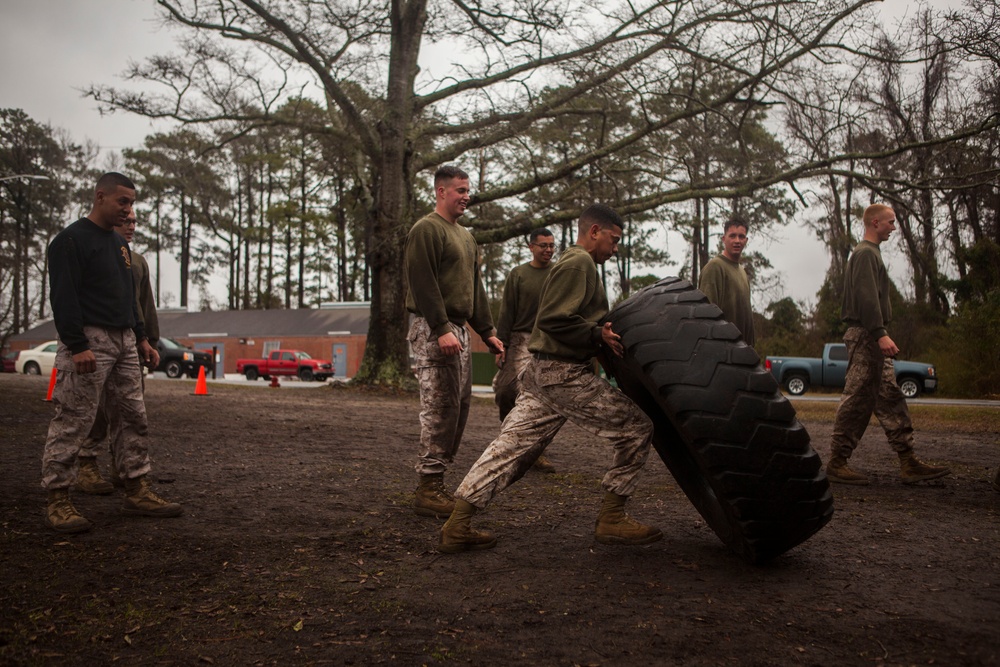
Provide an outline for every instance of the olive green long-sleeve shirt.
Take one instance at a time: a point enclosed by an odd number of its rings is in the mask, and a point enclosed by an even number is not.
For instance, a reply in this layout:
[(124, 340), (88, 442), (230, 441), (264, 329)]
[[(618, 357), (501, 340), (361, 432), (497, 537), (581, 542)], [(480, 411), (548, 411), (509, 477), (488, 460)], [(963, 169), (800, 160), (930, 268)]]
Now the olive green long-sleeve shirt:
[(131, 268), (138, 314), (142, 319), (144, 331), (151, 346), (155, 347), (160, 336), (154, 295), (151, 286), (148, 264), (142, 255), (132, 250), (132, 264)]
[(745, 341), (752, 347), (755, 343), (755, 334), (751, 302), (749, 279), (743, 266), (721, 254), (712, 259), (703, 267), (699, 280), (699, 289), (708, 297), (709, 301), (721, 309), (725, 318), (739, 329)]
[(849, 259), (846, 272), (842, 302), (842, 320), (850, 326), (860, 326), (868, 330), (876, 340), (888, 334), (886, 327), (891, 321), (891, 307), (889, 297), (890, 288), (888, 274), (882, 258), (878, 244), (863, 239), (854, 249)]
[(579, 245), (566, 250), (552, 268), (542, 290), (537, 317), (528, 346), (529, 351), (553, 355), (569, 360), (585, 361), (595, 356), (599, 350), (602, 340), (602, 327), (599, 321), (609, 312), (608, 301), (593, 258)]
[(541, 268), (532, 266), (530, 262), (518, 266), (511, 270), (505, 283), (496, 335), (506, 346), (509, 342), (512, 333), (517, 332), (530, 333), (534, 326), (543, 285), (553, 265), (549, 264)]
[(426, 319), (431, 330), (438, 336), (452, 332), (449, 323), (462, 327), (468, 322), (484, 340), (494, 334), (493, 322), (481, 276), (477, 245), (471, 233), (459, 224), (449, 222), (434, 211), (417, 221), (409, 231), (404, 252), (405, 273), (407, 280), (406, 307), (408, 311)]

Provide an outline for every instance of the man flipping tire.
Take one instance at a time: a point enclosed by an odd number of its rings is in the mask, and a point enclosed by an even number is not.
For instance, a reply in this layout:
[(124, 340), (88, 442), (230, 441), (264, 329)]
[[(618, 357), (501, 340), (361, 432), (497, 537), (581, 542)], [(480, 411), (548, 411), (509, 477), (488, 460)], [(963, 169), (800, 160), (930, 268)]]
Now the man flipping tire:
[(542, 292), (537, 319), (528, 346), (533, 355), (522, 376), (522, 389), (516, 404), (503, 423), (499, 437), (486, 449), (455, 492), (455, 509), (441, 531), (438, 550), (446, 554), (492, 548), (497, 542), (492, 533), (471, 527), (471, 519), (477, 510), (485, 508), (495, 495), (522, 477), (568, 419), (589, 432), (607, 438), (614, 447), (613, 465), (601, 482), (606, 494), (595, 526), (595, 539), (603, 544), (638, 545), (651, 543), (663, 538), (660, 530), (637, 522), (625, 513), (625, 503), (635, 489), (637, 476), (649, 454), (653, 423), (629, 398), (594, 373), (593, 358), (603, 347), (621, 357), (622, 346), (610, 323), (600, 324), (608, 309), (608, 301), (596, 267), (615, 255), (622, 233), (622, 220), (613, 209), (596, 203), (583, 211), (579, 220), (577, 245), (566, 251), (553, 268)]

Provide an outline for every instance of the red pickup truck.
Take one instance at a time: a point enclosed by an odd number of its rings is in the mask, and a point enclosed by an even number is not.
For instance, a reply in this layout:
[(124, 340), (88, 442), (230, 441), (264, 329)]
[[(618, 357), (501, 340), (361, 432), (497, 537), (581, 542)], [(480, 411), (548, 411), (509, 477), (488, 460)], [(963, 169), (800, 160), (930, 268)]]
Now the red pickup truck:
[(323, 381), (332, 376), (334, 372), (332, 362), (328, 360), (314, 359), (304, 352), (299, 350), (271, 350), (267, 358), (249, 359), (238, 359), (236, 367), (237, 372), (246, 376), (247, 380), (255, 380), (259, 377), (269, 381), (271, 376), (296, 376), (303, 381)]

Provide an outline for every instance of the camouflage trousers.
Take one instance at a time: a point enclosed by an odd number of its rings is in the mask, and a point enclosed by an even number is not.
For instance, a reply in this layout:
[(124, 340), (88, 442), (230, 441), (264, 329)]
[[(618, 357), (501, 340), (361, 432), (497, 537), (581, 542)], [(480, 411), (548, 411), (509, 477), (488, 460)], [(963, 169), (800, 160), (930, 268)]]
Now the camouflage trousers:
[(527, 347), (531, 332), (512, 332), (509, 343), (505, 348), (505, 359), (503, 365), (494, 377), (492, 384), (495, 400), (499, 410), (499, 416), (501, 423), (513, 408), (521, 388), (519, 377), (531, 358), (531, 354)]
[(133, 331), (126, 329), (109, 329), (85, 326), (84, 331), (96, 360), (96, 372), (83, 374), (76, 373), (71, 351), (60, 341), (56, 358), (57, 380), (53, 393), (55, 415), (50, 423), (42, 459), (42, 486), (50, 490), (70, 487), (75, 483), (78, 469), (77, 460), (83, 442), (92, 429), (103, 396), (110, 423), (118, 426), (121, 445), (116, 453), (116, 466), (130, 478), (147, 474), (150, 470), (147, 436), (148, 428), (142, 392), (140, 364)]
[(861, 327), (850, 327), (844, 337), (848, 352), (848, 366), (844, 390), (838, 408), (833, 429), (831, 455), (849, 458), (867, 429), (872, 413), (876, 416), (888, 439), (890, 445), (898, 454), (912, 451), (913, 429), (905, 398), (897, 385), (892, 359), (882, 354), (877, 341), (867, 330)]
[[(118, 452), (122, 450), (122, 432), (120, 420), (113, 424), (107, 408), (105, 394), (102, 398), (97, 411), (95, 420), (90, 432), (82, 445), (78, 457), (98, 458), (107, 440), (108, 450), (111, 454), (113, 465), (118, 465), (119, 458)], [(141, 373), (140, 378), (140, 385), (144, 396), (144, 381), (145, 375)], [(126, 478), (126, 471), (118, 469), (120, 478)]]
[(572, 363), (531, 358), (521, 376), (522, 389), (515, 406), (503, 423), (500, 434), (487, 448), (465, 477), (455, 494), (478, 508), (485, 508), (495, 495), (521, 478), (568, 420), (592, 434), (608, 439), (613, 448), (612, 466), (603, 477), (602, 488), (622, 496), (631, 496), (635, 489), (638, 474), (648, 457), (653, 426), (646, 414), (620, 391), (595, 374), (591, 363)]
[(440, 349), (437, 338), (423, 317), (415, 317), (411, 325), (408, 337), (415, 359), (415, 370), (419, 385), (421, 408), (419, 417), (421, 428), (420, 442), (421, 446), (416, 471), (420, 475), (443, 473), (454, 458), (459, 448), (468, 417), (472, 392), (471, 347), (468, 329), (453, 324), (452, 328), (462, 347), (459, 355), (445, 356)]

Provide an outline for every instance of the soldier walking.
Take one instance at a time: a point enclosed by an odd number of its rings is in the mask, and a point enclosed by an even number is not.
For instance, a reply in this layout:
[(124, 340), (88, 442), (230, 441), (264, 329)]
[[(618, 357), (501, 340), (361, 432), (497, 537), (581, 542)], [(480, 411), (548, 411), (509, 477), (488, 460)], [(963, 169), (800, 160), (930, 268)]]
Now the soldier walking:
[(886, 331), (891, 319), (888, 276), (880, 251), (880, 245), (887, 240), (895, 228), (896, 217), (893, 208), (882, 204), (868, 206), (863, 215), (864, 239), (853, 249), (846, 271), (842, 305), (842, 318), (848, 327), (844, 337), (848, 352), (848, 366), (845, 385), (834, 423), (830, 460), (827, 467), (827, 476), (831, 482), (865, 486), (871, 482), (867, 476), (851, 469), (847, 463), (863, 435), (874, 412), (899, 460), (902, 483), (909, 484), (950, 475), (949, 468), (927, 465), (915, 457), (913, 450), (913, 429), (905, 398), (896, 383), (893, 360), (899, 350)]

